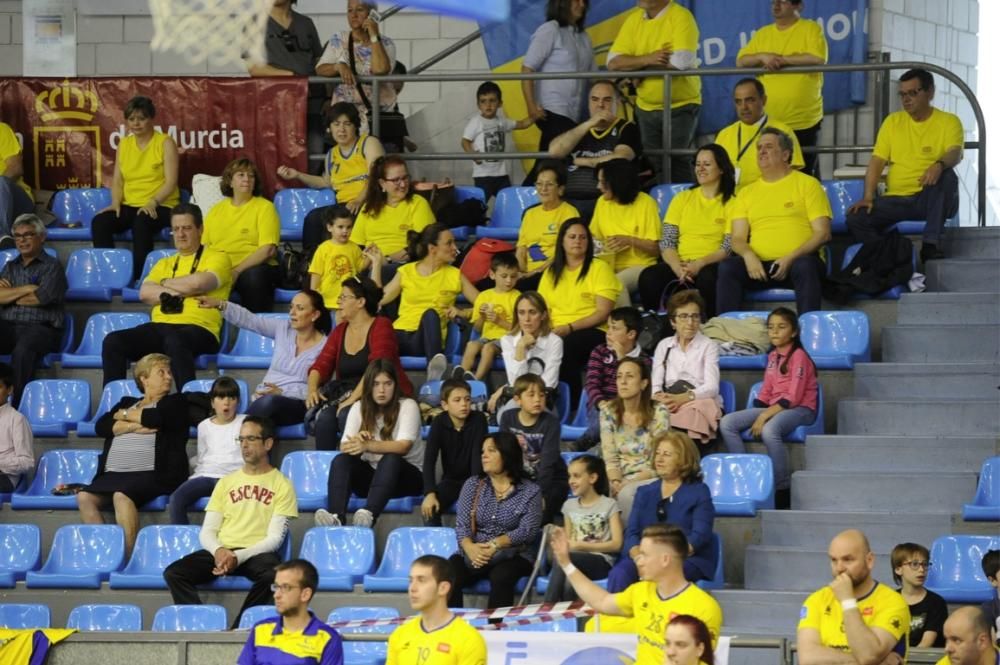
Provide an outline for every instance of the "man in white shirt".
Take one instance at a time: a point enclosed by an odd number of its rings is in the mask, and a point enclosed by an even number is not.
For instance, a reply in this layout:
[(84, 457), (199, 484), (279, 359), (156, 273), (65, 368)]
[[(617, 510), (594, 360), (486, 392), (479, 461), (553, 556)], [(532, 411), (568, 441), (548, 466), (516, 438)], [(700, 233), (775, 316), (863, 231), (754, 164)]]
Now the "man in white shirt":
[(14, 373), (10, 364), (0, 363), (0, 492), (6, 493), (14, 490), (21, 475), (30, 472), (34, 467), (34, 459), (32, 447), (33, 441), (31, 429), (27, 419), (10, 404), (8, 400), (14, 390)]

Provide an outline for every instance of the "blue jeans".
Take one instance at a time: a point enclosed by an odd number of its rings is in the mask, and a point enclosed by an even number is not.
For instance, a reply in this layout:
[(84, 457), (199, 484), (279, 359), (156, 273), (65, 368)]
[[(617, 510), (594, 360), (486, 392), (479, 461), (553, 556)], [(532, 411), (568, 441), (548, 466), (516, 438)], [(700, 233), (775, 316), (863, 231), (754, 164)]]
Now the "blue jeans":
[[(772, 461), (776, 491), (790, 488), (790, 476), (787, 450), (782, 438), (799, 426), (812, 423), (816, 417), (815, 411), (806, 407), (800, 406), (781, 411), (770, 419), (763, 428), (761, 438)], [(751, 427), (758, 416), (767, 409), (761, 408), (750, 408), (725, 415), (720, 422), (719, 430), (730, 453), (745, 453), (746, 449), (740, 433)]]
[(914, 220), (926, 220), (922, 238), (925, 243), (936, 245), (939, 241), (947, 219), (955, 215), (959, 208), (958, 178), (953, 169), (945, 169), (938, 181), (935, 185), (924, 187), (919, 193), (908, 196), (882, 196), (875, 199), (871, 212), (863, 211), (848, 215), (846, 222), (853, 237), (859, 242), (869, 242), (878, 240), (890, 227), (901, 221)]
[[(670, 110), (671, 135), (671, 149), (693, 149), (701, 106), (697, 104), (687, 104)], [(637, 108), (635, 114), (640, 133), (643, 150), (665, 149), (662, 127), (662, 110), (645, 111)], [(671, 168), (670, 183), (685, 183), (694, 182), (693, 160), (690, 155), (671, 156)], [(653, 168), (658, 182), (663, 182), (662, 163), (662, 155), (648, 155)]]
[(187, 511), (198, 499), (210, 496), (219, 479), (202, 476), (189, 479), (180, 485), (170, 496), (168, 502), (168, 512), (171, 524), (184, 525), (189, 524)]
[(441, 320), (437, 311), (433, 309), (428, 309), (423, 314), (417, 329), (413, 331), (396, 330), (396, 333), (400, 351), (400, 355), (413, 356), (425, 356), (428, 361), (444, 350), (444, 344), (441, 332)]
[(12, 222), (20, 215), (34, 212), (34, 203), (15, 180), (4, 176), (0, 176), (0, 236), (10, 235)]

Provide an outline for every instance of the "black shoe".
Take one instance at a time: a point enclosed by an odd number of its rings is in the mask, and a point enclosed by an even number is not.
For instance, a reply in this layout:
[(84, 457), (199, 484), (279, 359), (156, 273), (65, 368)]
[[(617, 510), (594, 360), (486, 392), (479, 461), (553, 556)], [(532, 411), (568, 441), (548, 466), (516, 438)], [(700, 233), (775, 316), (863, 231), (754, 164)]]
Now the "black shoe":
[(922, 263), (926, 263), (927, 261), (946, 258), (944, 254), (935, 244), (924, 243), (921, 248), (920, 253), (920, 259)]

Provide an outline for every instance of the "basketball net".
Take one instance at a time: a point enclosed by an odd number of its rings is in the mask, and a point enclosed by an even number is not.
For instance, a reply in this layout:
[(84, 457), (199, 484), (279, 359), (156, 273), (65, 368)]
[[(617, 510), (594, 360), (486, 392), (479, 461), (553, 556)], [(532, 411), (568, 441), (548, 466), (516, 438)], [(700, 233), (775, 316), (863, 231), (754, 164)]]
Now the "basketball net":
[(266, 27), (273, 0), (149, 0), (154, 32), (151, 48), (159, 52), (171, 51), (179, 53), (192, 64), (210, 61), (216, 63), (241, 63), (248, 61), (253, 64), (266, 64), (265, 49)]

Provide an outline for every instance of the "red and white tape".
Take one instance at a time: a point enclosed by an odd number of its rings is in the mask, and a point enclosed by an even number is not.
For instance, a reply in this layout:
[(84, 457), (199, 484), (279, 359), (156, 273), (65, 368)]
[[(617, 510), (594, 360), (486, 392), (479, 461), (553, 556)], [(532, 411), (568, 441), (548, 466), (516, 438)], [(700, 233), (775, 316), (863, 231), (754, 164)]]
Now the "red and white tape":
[[(464, 612), (459, 614), (463, 619), (470, 622), (480, 620), (499, 620), (501, 622), (478, 627), (483, 630), (497, 630), (509, 627), (549, 622), (592, 615), (596, 612), (583, 601), (562, 601), (564, 602), (536, 604)], [(398, 617), (389, 619), (371, 619), (342, 621), (329, 624), (332, 628), (342, 630), (355, 628), (400, 625), (413, 617)]]

